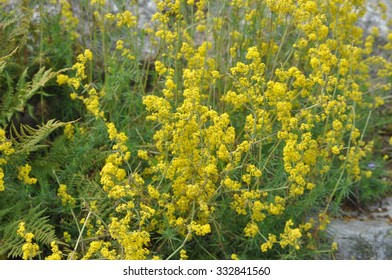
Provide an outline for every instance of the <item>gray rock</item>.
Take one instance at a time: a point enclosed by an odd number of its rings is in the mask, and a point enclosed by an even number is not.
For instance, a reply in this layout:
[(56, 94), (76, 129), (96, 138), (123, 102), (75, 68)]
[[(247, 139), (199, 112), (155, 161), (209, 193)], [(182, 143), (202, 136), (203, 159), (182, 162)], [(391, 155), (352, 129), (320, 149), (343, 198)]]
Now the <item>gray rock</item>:
[(336, 259), (350, 259), (369, 260), (373, 259), (382, 260), (392, 260), (392, 196), (383, 200), (381, 205), (374, 205), (370, 207), (370, 211), (368, 215), (362, 215), (356, 216), (356, 213), (346, 213), (352, 218), (348, 219), (336, 219), (331, 222), (327, 229), (328, 234), (331, 236), (338, 245), (338, 251), (336, 255)]
[[(386, 38), (389, 32), (391, 32), (390, 28), (388, 25), (388, 21), (392, 19), (392, 1), (388, 0), (368, 0), (366, 4), (366, 13), (363, 18), (359, 19), (359, 25), (366, 33), (370, 32), (372, 27), (377, 27), (380, 32), (380, 36)], [(384, 3), (387, 9), (386, 12), (386, 17), (384, 20), (378, 7), (378, 2)]]

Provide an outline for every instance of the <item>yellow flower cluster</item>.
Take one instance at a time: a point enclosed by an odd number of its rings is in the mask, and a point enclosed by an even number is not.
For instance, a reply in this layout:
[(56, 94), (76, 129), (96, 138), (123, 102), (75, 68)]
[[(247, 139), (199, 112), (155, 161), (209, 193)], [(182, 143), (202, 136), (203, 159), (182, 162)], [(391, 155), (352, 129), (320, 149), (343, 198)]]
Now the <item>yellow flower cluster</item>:
[(119, 167), (128, 161), (130, 157), (130, 153), (126, 145), (127, 137), (123, 132), (118, 133), (114, 123), (106, 123), (107, 128), (109, 136), (109, 139), (114, 141), (116, 143), (111, 147), (116, 152), (108, 157), (105, 164), (100, 173), (101, 177), (101, 182), (103, 186), (103, 189), (107, 192), (109, 197), (117, 199), (128, 196), (134, 196), (136, 190), (140, 185), (142, 183), (137, 175), (134, 176), (134, 184), (129, 184), (127, 178), (127, 174), (124, 168)]
[[(105, 14), (104, 17), (109, 23), (115, 23), (116, 28), (119, 32), (119, 30), (124, 30), (127, 34), (131, 34), (133, 35), (137, 34), (137, 30), (133, 27), (137, 27), (138, 19), (134, 13), (129, 10), (125, 10), (124, 12), (120, 12), (116, 14), (108, 13)], [(118, 39), (116, 42), (116, 48), (121, 54), (121, 56), (130, 60), (136, 60), (136, 53), (139, 51), (134, 43), (132, 36), (128, 37), (128, 40), (122, 39)], [(103, 26), (101, 18), (102, 18), (98, 11), (95, 11), (94, 13), (101, 23), (102, 26)], [(106, 31), (104, 27), (101, 27), (103, 33)], [(132, 32), (129, 31), (132, 30)]]
[(71, 234), (70, 236), (69, 232), (65, 231), (63, 234), (63, 235), (65, 242), (70, 242), (71, 240)]
[[(74, 92), (70, 94), (71, 99), (78, 99), (82, 101), (85, 105), (87, 110), (91, 113), (97, 118), (104, 118), (104, 112), (100, 110), (99, 105), (100, 105), (99, 101), (105, 94), (104, 89), (99, 92), (93, 87), (87, 84), (83, 84), (84, 80), (87, 78), (86, 71), (86, 66), (87, 62), (93, 60), (93, 54), (90, 49), (85, 49), (84, 54), (79, 54), (77, 58), (77, 62), (72, 66), (72, 69), (75, 70), (75, 77), (70, 77), (61, 73), (57, 77), (57, 83), (60, 85), (66, 84), (73, 88), (75, 91), (79, 89), (82, 83), (85, 91), (88, 95), (85, 97)], [(66, 124), (65, 131), (71, 130), (70, 124)], [(68, 139), (70, 137), (72, 138), (70, 134), (66, 134)]]
[(27, 165), (21, 166), (18, 169), (18, 179), (22, 181), (26, 184), (30, 184), (29, 185), (37, 183), (37, 179), (35, 178), (29, 177), (29, 174), (32, 168), (31, 167), (29, 164), (25, 164)]
[(259, 232), (259, 228), (255, 222), (252, 221), (248, 223), (244, 229), (244, 233), (246, 237), (255, 237), (258, 232)]
[(325, 212), (321, 213), (320, 212), (318, 219), (319, 217), (319, 230), (325, 230), (327, 226), (330, 222), (330, 220), (328, 216)]
[(58, 76), (57, 74), (57, 80), (56, 80), (58, 85), (60, 85), (67, 84), (69, 79), (69, 77), (68, 76), (63, 74), (59, 74)]
[[(105, 92), (91, 83), (83, 86), (83, 95), (76, 93), (87, 77), (86, 72), (87, 62), (93, 59), (91, 51), (85, 50), (72, 68), (75, 72), (74, 78), (59, 74), (56, 83), (73, 87), (71, 98), (81, 100), (87, 109), (97, 120), (104, 121), (112, 148), (100, 172), (100, 182), (106, 197), (114, 204), (111, 220), (104, 225), (88, 225), (101, 240), (91, 242), (85, 258), (101, 257), (107, 259), (145, 259), (151, 257), (150, 247), (155, 235), (172, 234), (184, 239), (183, 247), (190, 237), (197, 239), (221, 234), (214, 231), (213, 224), (223, 209), (244, 222), (241, 234), (249, 239), (262, 240), (260, 246), (261, 252), (267, 252), (277, 243), (282, 248), (291, 247), (298, 251), (310, 234), (311, 223), (301, 224), (288, 213), (298, 201), (306, 200), (308, 195), (317, 196), (339, 180), (336, 171), (354, 181), (359, 181), (363, 175), (371, 177), (371, 172), (361, 170), (361, 163), (372, 150), (372, 143), (364, 141), (363, 113), (383, 105), (383, 99), (369, 94), (370, 63), (378, 64), (380, 71), (376, 74), (381, 77), (391, 77), (392, 66), (384, 58), (370, 58), (377, 33), (375, 29), (367, 39), (362, 40), (362, 31), (354, 23), (363, 12), (363, 1), (268, 0), (264, 1), (232, 0), (226, 7), (231, 16), (217, 16), (208, 10), (208, 1), (182, 1), (162, 0), (157, 2), (157, 11), (147, 32), (159, 50), (154, 62), (156, 81), (153, 92), (143, 95), (142, 101), (148, 113), (147, 120), (156, 124), (152, 141), (145, 149), (137, 151), (137, 157), (143, 160), (135, 170), (130, 162), (131, 152), (127, 144), (128, 138), (101, 110)], [(105, 18), (118, 28), (134, 28), (137, 24), (137, 17), (130, 10), (115, 14), (106, 14)], [(121, 56), (134, 59), (131, 44), (125, 39), (117, 39), (114, 47)], [(319, 230), (324, 230), (329, 222), (327, 213), (319, 215)], [(111, 242), (103, 241), (105, 231), (110, 234)], [(188, 257), (184, 249), (179, 252), (182, 260)], [(104, 1), (91, 1), (92, 5), (104, 5)], [(280, 225), (270, 226), (277, 217)], [(62, 195), (68, 203), (66, 191)], [(222, 208), (222, 203), (231, 207)], [(98, 206), (91, 211), (99, 211)]]
[(180, 252), (180, 260), (187, 260), (188, 258), (188, 256), (186, 250), (182, 249)]
[(280, 236), (280, 246), (283, 248), (289, 245), (294, 247), (296, 250), (300, 250), (299, 240), (302, 236), (302, 234), (299, 228), (291, 228), (294, 224), (292, 220), (288, 220), (285, 226), (284, 231)]
[(74, 139), (75, 129), (73, 124), (71, 123), (67, 123), (64, 127), (64, 135), (65, 135), (67, 139), (72, 140)]
[(57, 191), (57, 195), (61, 200), (62, 205), (69, 205), (74, 206), (76, 201), (75, 200), (71, 195), (67, 193), (67, 186), (64, 184), (60, 184), (60, 185)]
[[(106, 159), (105, 164), (102, 168), (100, 174), (100, 181), (105, 192), (108, 198), (118, 201), (116, 211), (118, 216), (113, 218), (105, 227), (99, 220), (97, 223), (97, 227), (95, 234), (94, 232), (95, 227), (91, 222), (83, 221), (88, 230), (86, 235), (90, 236), (94, 234), (98, 236), (104, 236), (108, 231), (112, 239), (116, 241), (122, 253), (118, 253), (117, 248), (109, 249), (113, 244), (109, 242), (105, 242), (101, 240), (91, 242), (88, 251), (83, 257), (85, 260), (95, 256), (99, 256), (105, 259), (145, 259), (149, 252), (146, 248), (150, 241), (149, 232), (139, 229), (144, 227), (148, 228), (151, 220), (155, 213), (154, 209), (145, 204), (135, 205), (132, 198), (142, 193), (144, 182), (141, 176), (136, 173), (127, 174), (127, 171), (121, 166), (127, 163), (130, 158), (131, 154), (128, 150), (127, 143), (128, 137), (122, 132), (118, 132), (114, 123), (106, 120), (104, 112), (99, 109), (100, 105), (100, 99), (104, 94), (104, 90), (99, 93), (94, 88), (87, 84), (83, 86), (87, 93), (87, 97), (80, 96), (74, 92), (73, 98), (82, 100), (87, 110), (93, 114), (97, 119), (101, 119), (105, 122), (109, 138), (113, 142), (112, 149), (113, 152)], [(85, 71), (85, 65), (87, 61), (91, 61), (93, 57), (92, 53), (87, 49), (84, 53), (78, 56), (77, 62), (73, 68), (76, 72), (76, 78), (80, 82), (86, 78)], [(138, 230), (129, 230), (129, 224), (131, 219), (135, 218), (133, 212), (136, 206), (140, 206), (140, 216), (138, 222)], [(58, 193), (61, 198), (63, 203), (74, 203), (73, 197), (66, 193), (66, 186), (61, 184)], [(91, 207), (91, 211), (100, 211), (95, 207)], [(127, 12), (123, 15), (127, 19)], [(146, 155), (142, 153), (141, 154), (143, 158)], [(122, 219), (119, 215), (123, 215)]]
[(129, 11), (127, 10), (122, 13), (118, 13), (115, 18), (117, 23), (117, 26), (120, 27), (124, 25), (125, 25), (129, 28), (130, 28), (136, 25), (136, 17)]
[(262, 252), (266, 252), (273, 247), (273, 244), (277, 242), (277, 239), (275, 235), (270, 233), (269, 232), (268, 239), (268, 240), (260, 246)]
[(80, 78), (82, 80), (88, 77), (86, 76), (85, 71), (85, 66), (87, 62), (88, 61), (92, 61), (93, 56), (92, 52), (88, 49), (87, 48), (84, 52), (84, 54), (79, 54), (77, 58), (77, 62), (72, 66), (72, 69), (76, 70), (76, 77)]
[[(205, 42), (195, 50), (191, 47), (191, 42), (182, 44), (181, 53), (183, 57), (189, 61), (188, 68), (183, 69), (182, 74), (184, 88), (182, 93), (184, 100), (174, 113), (171, 104), (177, 92), (177, 88), (172, 79), (174, 70), (159, 61), (154, 64), (159, 75), (167, 75), (163, 97), (152, 95), (144, 97), (143, 102), (150, 113), (148, 119), (162, 124), (162, 128), (154, 134), (155, 146), (160, 154), (155, 158), (158, 162), (151, 167), (157, 176), (163, 176), (172, 182), (172, 201), (174, 209), (167, 213), (170, 225), (180, 225), (183, 231), (186, 220), (189, 227), (197, 235), (204, 235), (210, 233), (210, 225), (206, 222), (213, 209), (208, 204), (214, 193), (219, 174), (218, 158), (229, 162), (230, 156), (227, 147), (233, 143), (235, 138), (234, 131), (229, 124), (228, 114), (219, 114), (200, 103), (207, 97), (203, 92), (214, 80), (217, 75), (213, 61), (206, 57), (211, 45)], [(200, 211), (196, 220), (189, 220), (195, 211), (192, 205), (196, 205)], [(170, 212), (178, 213), (177, 216), (170, 214)], [(164, 155), (168, 155), (172, 159), (170, 160)], [(208, 70), (203, 67), (208, 64)], [(205, 147), (200, 149), (200, 145)]]
[(99, 109), (99, 99), (105, 95), (105, 94), (104, 90), (98, 93), (95, 89), (96, 88), (91, 88), (86, 86), (85, 88), (88, 90), (87, 93), (87, 97), (83, 98), (84, 97), (80, 97), (83, 101), (86, 106), (86, 109), (93, 114), (96, 118), (101, 117), (103, 117), (104, 113)]
[(24, 260), (33, 259), (39, 252), (39, 248), (38, 244), (33, 242), (34, 234), (30, 232), (26, 232), (25, 225), (25, 221), (24, 223), (23, 221), (19, 223), (19, 226), (17, 232), (18, 235), (25, 239), (25, 243), (22, 245), (22, 249), (23, 253), (22, 257)]
[(147, 259), (145, 258), (150, 252), (146, 247), (150, 241), (150, 237), (149, 233), (143, 230), (139, 230), (129, 231), (127, 224), (124, 220), (120, 221), (119, 222), (117, 218), (113, 218), (109, 226), (109, 230), (112, 238), (118, 241), (121, 246), (123, 247), (124, 251), (122, 259), (139, 260)]
[(61, 5), (61, 17), (62, 15), (61, 23), (69, 33), (71, 38), (72, 39), (76, 39), (80, 37), (80, 34), (76, 32), (77, 27), (79, 24), (79, 19), (73, 15), (71, 3), (67, 0), (60, 0), (59, 2)]
[(271, 11), (277, 13), (281, 14), (285, 14), (289, 12), (295, 8), (295, 7), (292, 0), (266, 0), (266, 4)]
[(3, 168), (1, 166), (6, 164), (8, 160), (8, 157), (16, 151), (12, 148), (12, 142), (7, 140), (5, 130), (2, 128), (0, 128), (0, 153), (1, 151), (0, 158), (0, 192), (5, 190), (4, 179), (5, 176)]
[(62, 253), (59, 249), (58, 246), (55, 241), (52, 241), (51, 244), (51, 248), (52, 254), (45, 258), (45, 260), (61, 260), (62, 258)]
[(105, 6), (106, 2), (106, 0), (91, 0), (90, 3), (92, 5), (96, 5)]
[(89, 244), (89, 248), (85, 255), (84, 255), (82, 259), (85, 260), (90, 259), (98, 252), (99, 252), (101, 257), (108, 260), (113, 260), (117, 259), (117, 254), (115, 250), (114, 249), (110, 250), (111, 244), (110, 242), (105, 242), (101, 240), (97, 241), (93, 241)]
[(210, 233), (211, 232), (211, 228), (209, 224), (206, 224), (202, 225), (197, 223), (193, 221), (192, 221), (189, 226), (190, 230), (196, 234), (197, 235), (203, 236)]
[(0, 191), (4, 191), (5, 189), (4, 183), (4, 179), (5, 173), (4, 175), (4, 171), (0, 166)]
[[(79, 54), (77, 58), (77, 61), (72, 67), (73, 70), (76, 70), (76, 74), (75, 77), (71, 77), (71, 79), (68, 75), (62, 74), (58, 74), (57, 77), (57, 84), (60, 85), (66, 84), (72, 87), (76, 90), (79, 88), (83, 80), (87, 78), (85, 71), (87, 61), (91, 61), (93, 57), (92, 53), (89, 49), (85, 49), (84, 54)], [(76, 93), (72, 93), (73, 99), (77, 98), (77, 97)]]

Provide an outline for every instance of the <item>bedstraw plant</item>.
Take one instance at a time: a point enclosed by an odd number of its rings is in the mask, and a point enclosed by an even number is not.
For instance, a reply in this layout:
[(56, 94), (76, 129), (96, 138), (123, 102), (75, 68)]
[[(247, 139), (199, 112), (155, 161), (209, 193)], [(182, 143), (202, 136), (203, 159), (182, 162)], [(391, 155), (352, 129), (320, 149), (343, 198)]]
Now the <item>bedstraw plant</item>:
[[(155, 0), (156, 11), (148, 22), (143, 22), (138, 1), (61, 1), (21, 1), (19, 13), (30, 13), (34, 7), (40, 7), (32, 34), (40, 34), (30, 39), (28, 58), (44, 57), (31, 65), (38, 70), (26, 87), (35, 89), (41, 100), (28, 104), (32, 96), (20, 86), (13, 86), (19, 75), (26, 79), (27, 73), (6, 71), (5, 61), (22, 53), (17, 46), (3, 55), (0, 68), (1, 88), (18, 91), (1, 96), (0, 163), (0, 230), (1, 254), (8, 258), (89, 259), (310, 259), (332, 257), (337, 245), (325, 240), (325, 231), (332, 217), (339, 214), (342, 203), (349, 199), (362, 200), (361, 194), (383, 195), (389, 187), (380, 168), (387, 163), (389, 150), (380, 155), (373, 137), (379, 114), (390, 99), (392, 32), (383, 43), (377, 29), (363, 31), (357, 22), (366, 12), (364, 0), (349, 1), (337, 0)], [(36, 127), (24, 124), (19, 128), (12, 124), (9, 113), (46, 103), (59, 109), (52, 116), (62, 121), (45, 120), (46, 124)], [(7, 101), (16, 99), (24, 101), (18, 107)], [(16, 207), (12, 203), (15, 197), (24, 199)], [(34, 86), (44, 72), (48, 78)], [(40, 115), (30, 111), (31, 118), (40, 119)], [(10, 9), (2, 0), (1, 9)], [(2, 21), (10, 20), (2, 12)], [(381, 165), (369, 165), (376, 159)], [(370, 181), (381, 186), (374, 189)]]

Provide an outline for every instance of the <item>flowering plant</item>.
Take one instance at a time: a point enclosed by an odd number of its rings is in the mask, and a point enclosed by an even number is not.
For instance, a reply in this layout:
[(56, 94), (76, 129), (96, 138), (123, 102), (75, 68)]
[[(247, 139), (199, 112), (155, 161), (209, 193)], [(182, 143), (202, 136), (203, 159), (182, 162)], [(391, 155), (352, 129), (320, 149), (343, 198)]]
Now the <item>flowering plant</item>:
[[(156, 4), (157, 11), (146, 25), (141, 27), (138, 11), (133, 4), (114, 13), (106, 1), (90, 1), (87, 7), (93, 28), (88, 48), (83, 48), (67, 71), (56, 76), (58, 88), (69, 92), (69, 103), (78, 106), (79, 122), (65, 124), (64, 135), (57, 136), (53, 147), (61, 146), (72, 154), (93, 149), (97, 155), (92, 166), (73, 160), (69, 167), (56, 166), (53, 177), (36, 172), (37, 178), (28, 176), (30, 171), (34, 174), (34, 163), (19, 166), (19, 179), (25, 184), (46, 184), (50, 181), (57, 185), (53, 203), (61, 209), (65, 231), (58, 239), (68, 244), (61, 251), (53, 239), (50, 244), (53, 254), (47, 258), (157, 259), (310, 258), (336, 250), (336, 244), (325, 250), (321, 241), (323, 232), (341, 204), (363, 181), (372, 177), (372, 170), (366, 167), (367, 158), (374, 152), (374, 140), (367, 136), (373, 116), (384, 104), (383, 93), (390, 88), (391, 64), (387, 57), (373, 53), (378, 32), (375, 28), (367, 36), (355, 23), (365, 12), (365, 1), (259, 0), (201, 1), (159, 0)], [(72, 42), (81, 37), (76, 18), (70, 11), (70, 1), (61, 1), (61, 22), (65, 23), (64, 31)], [(25, 239), (23, 257), (35, 257), (38, 253), (37, 243), (32, 243), (34, 232), (29, 235), (20, 229), (17, 234)], [(0, 140), (4, 148), (4, 165), (13, 152), (4, 135)], [(154, 58), (142, 59), (142, 45), (150, 46), (156, 54)], [(388, 42), (380, 46), (387, 54), (391, 49), (392, 36), (388, 36)], [(0, 161), (0, 187), (5, 185), (3, 171)], [(55, 149), (44, 156), (48, 159), (54, 157)]]

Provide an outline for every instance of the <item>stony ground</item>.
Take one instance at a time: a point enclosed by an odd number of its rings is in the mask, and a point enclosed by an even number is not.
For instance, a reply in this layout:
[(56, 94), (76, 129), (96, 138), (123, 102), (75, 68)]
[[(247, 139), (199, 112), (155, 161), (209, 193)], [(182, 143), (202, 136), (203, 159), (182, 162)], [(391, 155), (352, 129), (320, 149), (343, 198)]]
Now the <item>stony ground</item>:
[(385, 259), (392, 260), (392, 197), (388, 197), (370, 206), (365, 210), (360, 210), (348, 212), (341, 218), (333, 220), (328, 229), (328, 233), (338, 244), (338, 251), (336, 255), (336, 259), (364, 259), (368, 260), (373, 259), (381, 260)]

